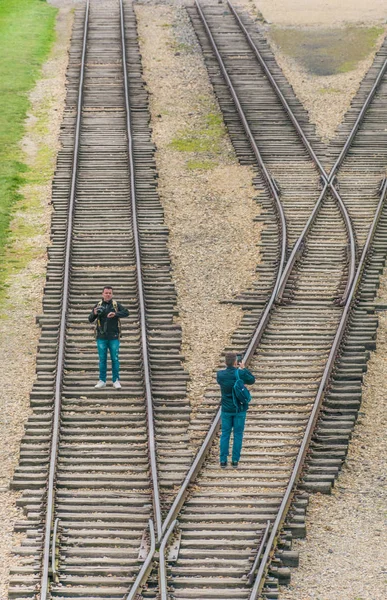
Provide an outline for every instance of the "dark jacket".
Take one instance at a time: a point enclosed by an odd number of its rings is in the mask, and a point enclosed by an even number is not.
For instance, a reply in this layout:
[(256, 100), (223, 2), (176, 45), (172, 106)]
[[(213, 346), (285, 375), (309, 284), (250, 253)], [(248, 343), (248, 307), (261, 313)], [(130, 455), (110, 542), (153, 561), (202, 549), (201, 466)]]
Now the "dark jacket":
[[(232, 390), (236, 380), (236, 367), (228, 367), (225, 369), (217, 372), (217, 381), (221, 389), (221, 406), (222, 410), (228, 413), (236, 414), (237, 411), (233, 401)], [(244, 369), (239, 369), (239, 378), (246, 384), (253, 384), (255, 381), (255, 376), (246, 368)]]
[[(97, 339), (104, 339), (109, 340), (118, 339), (120, 335), (119, 318), (128, 317), (130, 312), (118, 302), (116, 302), (117, 306), (117, 313), (114, 309), (113, 299), (108, 302), (102, 300), (101, 308), (103, 309), (103, 313), (100, 315), (94, 315), (94, 308), (98, 306), (99, 302), (95, 304), (88, 318), (90, 323), (91, 323), (97, 320), (96, 333)], [(107, 315), (111, 312), (116, 312), (116, 317), (107, 318)]]

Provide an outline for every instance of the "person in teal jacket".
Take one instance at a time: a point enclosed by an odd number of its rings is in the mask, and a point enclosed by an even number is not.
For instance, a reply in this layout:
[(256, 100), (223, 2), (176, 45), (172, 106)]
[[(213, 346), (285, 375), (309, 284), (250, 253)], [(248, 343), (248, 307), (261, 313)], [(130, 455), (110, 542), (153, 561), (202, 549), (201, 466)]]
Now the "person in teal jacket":
[(220, 450), (220, 466), (223, 468), (227, 467), (227, 460), (229, 453), (229, 443), (232, 430), (234, 434), (232, 453), (232, 466), (236, 468), (239, 462), (242, 446), (246, 416), (246, 412), (238, 412), (233, 400), (232, 391), (237, 377), (236, 372), (239, 368), (239, 378), (246, 384), (252, 384), (256, 381), (254, 375), (245, 367), (243, 362), (238, 363), (236, 354), (230, 352), (225, 355), (226, 368), (217, 372), (217, 381), (220, 386), (221, 392), (221, 427)]

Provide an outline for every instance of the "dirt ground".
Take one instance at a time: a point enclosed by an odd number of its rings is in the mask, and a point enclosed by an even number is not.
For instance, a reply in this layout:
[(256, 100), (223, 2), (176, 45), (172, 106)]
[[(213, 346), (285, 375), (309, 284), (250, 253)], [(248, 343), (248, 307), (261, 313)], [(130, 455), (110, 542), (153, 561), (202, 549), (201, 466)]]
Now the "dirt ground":
[(387, 8), (385, 0), (371, 0), (366, 2), (361, 0), (252, 0), (268, 22), (284, 25), (309, 26), (312, 25), (336, 25), (350, 22), (355, 23), (382, 23), (386, 21), (387, 17)]
[[(375, 53), (380, 47), (386, 34), (387, 6), (383, 0), (372, 0), (366, 3), (361, 0), (338, 2), (333, 0), (253, 0), (234, 0), (234, 5), (248, 10), (265, 30), (275, 52), (277, 61), (293, 87), (297, 96), (304, 105), (323, 140), (327, 142), (334, 137), (337, 127), (341, 122), (359, 85), (372, 63)], [(341, 37), (343, 42), (333, 52), (343, 52), (343, 60), (334, 73), (322, 76), (317, 74), (319, 61), (316, 62), (314, 71), (306, 68), (304, 58), (318, 54), (323, 62), (332, 50), (332, 45)], [(352, 40), (353, 44), (347, 43), (346, 36)], [(363, 42), (363, 53), (358, 51)], [(290, 36), (293, 44), (286, 43)]]

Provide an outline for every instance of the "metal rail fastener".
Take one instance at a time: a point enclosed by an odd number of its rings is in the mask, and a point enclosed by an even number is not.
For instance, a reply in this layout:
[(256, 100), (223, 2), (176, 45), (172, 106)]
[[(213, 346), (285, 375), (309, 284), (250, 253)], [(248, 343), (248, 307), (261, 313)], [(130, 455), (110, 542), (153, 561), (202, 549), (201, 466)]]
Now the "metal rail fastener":
[(156, 541), (154, 525), (152, 519), (149, 519), (148, 523), (150, 534), (151, 545), (146, 559), (145, 559), (133, 585), (128, 593), (124, 596), (123, 600), (136, 600), (137, 592), (139, 588), (143, 586), (149, 576), (150, 572), (152, 568), (152, 562), (155, 554), (156, 546)]
[(166, 563), (165, 554), (166, 547), (171, 536), (178, 522), (176, 519), (171, 524), (163, 539), (159, 549), (159, 582), (160, 600), (168, 600), (167, 577), (167, 567)]

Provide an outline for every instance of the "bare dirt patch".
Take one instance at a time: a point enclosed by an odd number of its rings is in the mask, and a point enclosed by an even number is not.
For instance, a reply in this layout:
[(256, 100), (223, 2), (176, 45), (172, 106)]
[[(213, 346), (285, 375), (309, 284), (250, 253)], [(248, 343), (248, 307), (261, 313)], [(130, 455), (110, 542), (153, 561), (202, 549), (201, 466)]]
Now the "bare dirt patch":
[[(382, 27), (375, 30), (382, 33), (377, 35), (374, 43), (370, 44), (367, 57), (359, 61), (353, 60), (350, 54), (346, 56), (341, 64), (346, 63), (344, 67), (347, 71), (332, 74), (322, 75), (310, 73), (304, 65), (302, 60), (284, 52), (281, 37), (284, 31), (273, 30), (273, 35), (269, 35), (277, 60), (284, 73), (292, 85), (299, 99), (309, 112), (311, 122), (315, 123), (318, 134), (327, 142), (334, 137), (337, 129), (350, 105), (352, 99), (355, 95), (363, 78), (371, 66), (376, 52), (380, 47), (384, 39), (386, 29)], [(329, 35), (331, 40), (340, 35), (345, 36), (346, 28), (335, 31), (330, 30)], [(358, 38), (362, 37), (364, 28), (358, 28)], [(308, 29), (308, 35), (313, 38), (313, 31)], [(325, 64), (329, 63), (329, 55), (325, 60), (321, 59)], [(291, 31), (296, 39), (298, 31)], [(331, 63), (335, 61), (335, 55), (332, 53)], [(285, 32), (289, 35), (289, 30)]]
[(241, 310), (237, 307), (218, 303), (246, 289), (252, 281), (259, 256), (256, 245), (259, 240), (259, 226), (252, 223), (258, 209), (253, 197), (257, 194), (251, 184), (253, 170), (239, 165), (224, 127), (197, 41), (185, 11), (167, 6), (136, 6), (145, 79), (150, 93), (153, 135), (157, 148), (156, 159), (159, 177), (159, 190), (165, 211), (166, 222), (170, 230), (169, 247), (172, 259), (174, 280), (178, 291), (178, 306), (183, 335), (183, 351), (191, 378), (189, 393), (192, 406), (198, 405), (205, 389), (211, 381), (213, 369), (217, 367), (220, 354), (241, 319)]
[(250, 0), (251, 3), (256, 5), (267, 21), (285, 25), (303, 25), (307, 26), (314, 25), (336, 25), (346, 23), (376, 23), (385, 22), (386, 18), (386, 5), (384, 0), (371, 0), (367, 2), (363, 0), (342, 0), (338, 3), (337, 0), (306, 0)]
[(11, 228), (12, 232), (11, 243), (5, 260), (8, 276), (6, 294), (3, 298), (0, 309), (0, 353), (3, 358), (0, 381), (0, 529), (2, 533), (0, 545), (0, 598), (6, 599), (14, 524), (18, 516), (16, 505), (17, 493), (9, 490), (9, 484), (18, 459), (20, 441), (24, 431), (24, 425), (29, 414), (29, 395), (35, 376), (35, 361), (39, 331), (35, 323), (35, 314), (40, 314), (46, 263), (46, 248), (49, 242), (51, 182), (55, 166), (56, 152), (59, 146), (59, 132), (65, 95), (65, 75), (67, 64), (67, 55), (73, 18), (71, 8), (60, 9), (56, 25), (57, 38), (49, 57), (42, 69), (42, 77), (30, 94), (31, 107), (26, 124), (26, 134), (22, 142), (26, 163), (30, 170), (27, 174), (28, 183), (20, 191), (24, 198), (17, 205)]
[[(333, 137), (373, 60), (385, 37), (387, 13), (385, 4), (377, 0), (372, 0), (365, 6), (361, 0), (353, 2), (347, 1), (338, 3), (333, 0), (310, 2), (306, 0), (273, 0), (236, 0), (234, 5), (247, 9), (250, 13), (266, 31), (267, 36), (272, 46), (278, 63), (294, 89), (297, 96), (309, 113), (311, 122), (315, 124), (319, 135), (327, 142)], [(310, 65), (314, 60), (314, 66), (310, 70)]]

